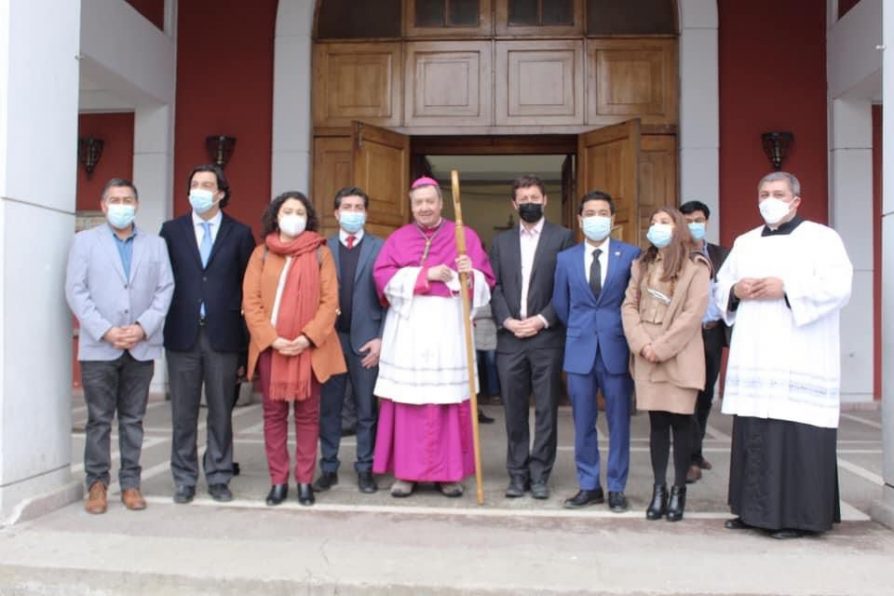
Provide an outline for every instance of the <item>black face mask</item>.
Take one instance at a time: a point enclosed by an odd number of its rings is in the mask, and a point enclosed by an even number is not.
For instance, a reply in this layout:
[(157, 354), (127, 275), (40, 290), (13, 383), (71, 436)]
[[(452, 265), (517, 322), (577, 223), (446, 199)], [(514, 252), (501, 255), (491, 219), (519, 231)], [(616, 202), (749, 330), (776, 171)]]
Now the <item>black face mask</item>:
[(543, 205), (536, 203), (523, 203), (518, 205), (518, 210), (520, 218), (527, 223), (537, 223), (543, 216)]

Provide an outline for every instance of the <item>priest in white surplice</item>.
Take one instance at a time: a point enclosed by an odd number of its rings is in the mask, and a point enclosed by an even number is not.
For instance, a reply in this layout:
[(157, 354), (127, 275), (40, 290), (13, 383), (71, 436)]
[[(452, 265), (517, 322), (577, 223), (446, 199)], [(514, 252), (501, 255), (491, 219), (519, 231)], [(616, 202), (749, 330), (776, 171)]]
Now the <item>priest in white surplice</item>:
[(734, 324), (722, 408), (723, 413), (734, 415), (729, 492), (729, 506), (737, 517), (726, 522), (727, 529), (762, 528), (776, 538), (791, 538), (831, 529), (833, 523), (840, 521), (837, 469), (836, 440), (839, 412), (839, 311), (849, 301), (853, 269), (839, 235), (829, 227), (799, 218), (800, 184), (796, 177), (782, 171), (766, 175), (758, 186), (758, 207), (766, 224), (739, 236), (717, 276), (716, 302), (728, 324)]

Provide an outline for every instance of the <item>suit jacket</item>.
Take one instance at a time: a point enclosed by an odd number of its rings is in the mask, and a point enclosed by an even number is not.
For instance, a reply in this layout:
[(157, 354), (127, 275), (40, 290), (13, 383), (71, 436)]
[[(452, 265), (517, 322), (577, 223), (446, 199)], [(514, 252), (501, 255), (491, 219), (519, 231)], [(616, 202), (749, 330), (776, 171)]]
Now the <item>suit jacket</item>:
[[(251, 342), (249, 347), (247, 377), (252, 378), (260, 353), (269, 348), (278, 335), (271, 318), (279, 282), (286, 261), (285, 257), (267, 250), (265, 245), (259, 245), (252, 254), (244, 279), (244, 306), (246, 322), (251, 333)], [(320, 300), (316, 313), (301, 331), (312, 343), (311, 359), (314, 376), (319, 383), (325, 383), (332, 375), (347, 372), (340, 342), (335, 332), (335, 323), (338, 311), (338, 291), (337, 278), (330, 250), (322, 246), (319, 250)]]
[(564, 360), (564, 370), (569, 373), (587, 374), (591, 371), (598, 350), (609, 373), (614, 374), (627, 374), (629, 362), (629, 350), (622, 326), (621, 307), (630, 278), (632, 262), (640, 255), (640, 248), (612, 239), (609, 246), (608, 263), (605, 279), (598, 300), (594, 295), (586, 279), (584, 252), (585, 242), (564, 251), (558, 255), (555, 277), (553, 303), (557, 316), (567, 327)]
[(175, 280), (175, 291), (164, 329), (164, 347), (175, 352), (192, 350), (198, 340), (200, 307), (204, 301), (206, 330), (212, 349), (222, 352), (244, 352), (247, 344), (247, 333), (241, 312), (242, 304), (242, 280), (255, 242), (250, 228), (223, 213), (220, 227), (214, 242), (207, 266), (203, 269), (191, 213), (163, 223), (160, 235), (167, 244)]
[(564, 344), (564, 327), (557, 317), (552, 301), (557, 254), (574, 245), (573, 233), (564, 227), (545, 221), (535, 253), (527, 295), (527, 316), (540, 315), (546, 319), (548, 326), (534, 337), (521, 339), (502, 327), (502, 323), (508, 318), (520, 319), (522, 281), (520, 235), (520, 228), (516, 226), (498, 235), (493, 241), (490, 258), (496, 281), (491, 300), (491, 306), (498, 329), (497, 338), (497, 352), (510, 352), (518, 350), (524, 344), (539, 348), (561, 348)]
[(712, 280), (716, 278), (716, 274), (722, 266), (729, 254), (729, 249), (713, 243), (707, 243), (707, 247), (708, 257), (712, 268), (711, 277)]
[(76, 234), (69, 255), (66, 277), (65, 290), (67, 302), (80, 323), (79, 348), (79, 361), (108, 361), (117, 359), (124, 353), (101, 338), (112, 327), (139, 323), (147, 336), (129, 351), (136, 360), (147, 361), (160, 357), (162, 344), (162, 328), (174, 291), (174, 281), (165, 243), (157, 236), (137, 229), (133, 241), (130, 275), (126, 277), (111, 227), (104, 224)]
[[(360, 348), (373, 338), (381, 338), (384, 325), (384, 310), (378, 298), (372, 272), (375, 261), (384, 243), (383, 239), (366, 232), (359, 245), (360, 254), (354, 277), (350, 337), (350, 344), (355, 354), (360, 355)], [(341, 272), (339, 256), (339, 234), (337, 233), (327, 239), (338, 277), (339, 285), (341, 282)]]

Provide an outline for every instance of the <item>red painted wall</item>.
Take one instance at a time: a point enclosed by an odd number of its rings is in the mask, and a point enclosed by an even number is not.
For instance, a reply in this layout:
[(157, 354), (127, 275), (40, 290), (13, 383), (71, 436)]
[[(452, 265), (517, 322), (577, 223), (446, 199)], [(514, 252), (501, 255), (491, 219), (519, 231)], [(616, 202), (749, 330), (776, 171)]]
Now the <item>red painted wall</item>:
[(882, 157), (883, 153), (882, 122), (883, 109), (881, 105), (874, 105), (872, 109), (873, 177), (873, 299), (874, 306), (873, 319), (874, 370), (873, 389), (875, 400), (881, 400), (882, 390), (882, 353), (883, 349), (882, 336), (882, 221), (883, 205), (882, 200), (883, 178), (883, 166)]
[(159, 29), (164, 30), (164, 0), (126, 0), (132, 6), (143, 16)]
[(104, 184), (112, 177), (132, 179), (134, 146), (134, 113), (104, 113), (102, 114), (83, 114), (79, 115), (78, 136), (83, 137), (91, 136), (103, 139), (104, 143), (103, 151), (99, 162), (89, 179), (83, 167), (79, 163), (78, 172), (76, 197), (76, 210), (99, 210), (100, 195)]
[[(187, 177), (193, 166), (210, 161), (204, 145), (206, 136), (223, 134), (237, 137), (236, 149), (226, 170), (232, 196), (227, 213), (259, 231), (261, 214), (271, 198), (270, 177), (271, 163), (274, 34), (277, 0), (192, 0), (178, 3), (177, 103), (175, 130), (174, 213), (180, 215), (188, 212)], [(309, 106), (295, 106), (304, 111)]]
[(798, 176), (802, 184), (802, 205), (799, 212), (807, 218), (822, 222), (828, 222), (826, 56), (825, 2), (814, 0), (748, 0), (719, 0), (720, 166), (721, 239), (727, 246), (741, 233), (762, 223), (757, 208), (757, 182), (772, 169), (761, 145), (761, 132), (781, 130), (794, 132), (795, 142), (782, 168)]
[(838, 16), (839, 18), (843, 17), (846, 13), (859, 3), (860, 0), (838, 0)]

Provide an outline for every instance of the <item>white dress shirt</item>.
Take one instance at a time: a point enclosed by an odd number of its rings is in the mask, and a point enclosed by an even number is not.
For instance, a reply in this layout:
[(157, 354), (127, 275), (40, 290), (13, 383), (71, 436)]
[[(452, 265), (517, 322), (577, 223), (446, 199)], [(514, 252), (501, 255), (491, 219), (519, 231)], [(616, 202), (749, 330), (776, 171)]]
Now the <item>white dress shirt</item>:
[(588, 243), (585, 245), (584, 258), (585, 276), (589, 285), (590, 280), (590, 272), (594, 254), (598, 248), (602, 251), (599, 257), (601, 278), (600, 281), (600, 287), (604, 285), (608, 267), (608, 255), (610, 248), (610, 238), (606, 238), (602, 244), (598, 246), (594, 246)]
[[(205, 232), (203, 225), (206, 221), (193, 211), (192, 216), (197, 245), (200, 249)], [(222, 219), (222, 211), (218, 210), (218, 213), (207, 222), (210, 223), (211, 240), (213, 245), (219, 232)]]
[(520, 316), (522, 320), (528, 317), (527, 300), (535, 255), (545, 221), (545, 218), (541, 218), (534, 226), (528, 229), (522, 224), (519, 225), (520, 233), (521, 275), (522, 281), (520, 307)]
[(351, 235), (355, 237), (354, 241), (353, 246), (356, 246), (362, 239), (364, 235), (364, 228), (353, 234), (351, 234), (340, 228), (339, 228), (339, 241), (343, 246), (348, 247), (347, 238)]

